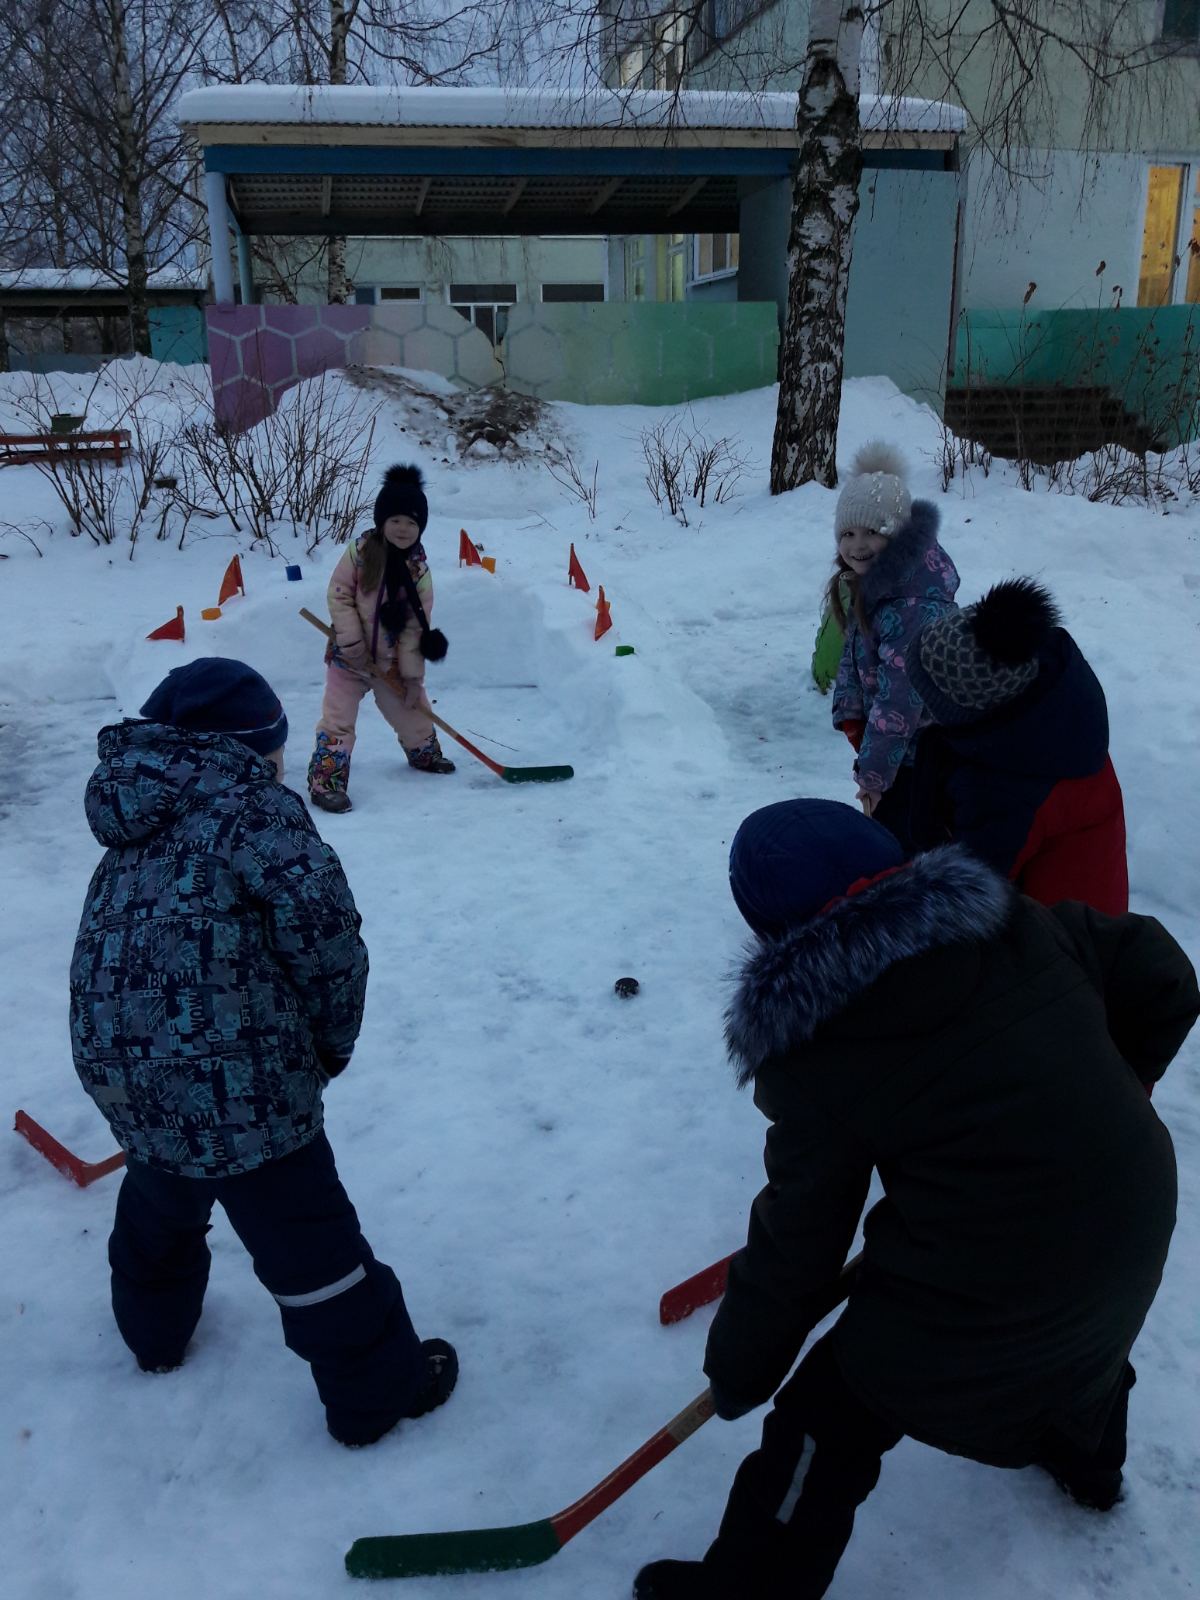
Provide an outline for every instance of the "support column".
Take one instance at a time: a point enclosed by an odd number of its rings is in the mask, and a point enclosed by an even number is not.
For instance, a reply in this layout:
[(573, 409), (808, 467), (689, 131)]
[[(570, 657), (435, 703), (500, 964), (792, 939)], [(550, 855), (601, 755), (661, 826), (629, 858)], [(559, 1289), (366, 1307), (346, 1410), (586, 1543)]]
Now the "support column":
[(237, 227), (235, 234), (239, 286), (242, 305), (251, 305), (254, 300), (254, 290), (252, 262), (249, 238)]
[(209, 222), (214, 303), (221, 305), (232, 305), (235, 299), (229, 247), (230, 218), (226, 197), (226, 181), (224, 173), (208, 171), (204, 176), (204, 189)]

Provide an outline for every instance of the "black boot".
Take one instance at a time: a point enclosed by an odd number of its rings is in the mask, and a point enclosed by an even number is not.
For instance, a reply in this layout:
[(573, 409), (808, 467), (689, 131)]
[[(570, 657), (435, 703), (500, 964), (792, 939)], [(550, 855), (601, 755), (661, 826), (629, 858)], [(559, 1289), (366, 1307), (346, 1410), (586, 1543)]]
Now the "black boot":
[(422, 1417), (443, 1404), (450, 1396), (456, 1386), (459, 1369), (456, 1351), (447, 1341), (437, 1338), (422, 1341), (421, 1349), (426, 1360), (428, 1372), (427, 1380), (406, 1416), (411, 1419)]
[(345, 790), (310, 790), (309, 796), (310, 804), (331, 814), (344, 814), (352, 809), (350, 798)]
[(1068, 1473), (1060, 1467), (1046, 1463), (1038, 1463), (1052, 1478), (1060, 1490), (1082, 1507), (1101, 1512), (1110, 1512), (1122, 1497), (1123, 1474), (1120, 1470), (1095, 1469)]
[(702, 1562), (665, 1559), (648, 1564), (638, 1572), (633, 1585), (633, 1600), (734, 1600), (734, 1590), (719, 1592), (710, 1571)]

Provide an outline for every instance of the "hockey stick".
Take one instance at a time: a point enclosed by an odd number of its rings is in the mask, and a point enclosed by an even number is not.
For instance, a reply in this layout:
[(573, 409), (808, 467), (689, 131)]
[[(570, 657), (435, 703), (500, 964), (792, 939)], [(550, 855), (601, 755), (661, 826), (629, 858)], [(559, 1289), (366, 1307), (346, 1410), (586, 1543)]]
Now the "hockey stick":
[[(562, 781), (574, 777), (573, 767), (569, 766), (514, 767), (502, 765), (481, 751), (435, 713), (430, 711), (431, 721), (503, 780), (510, 783)], [(334, 630), (305, 608), (300, 608), (300, 615), (332, 640)], [(395, 693), (399, 692), (386, 676), (372, 667), (365, 667), (365, 674)]]
[(670, 1325), (685, 1319), (698, 1309), (711, 1303), (722, 1296), (725, 1290), (731, 1254), (665, 1292), (660, 1299), (659, 1316), (661, 1325)]
[(124, 1165), (126, 1157), (121, 1151), (97, 1163), (84, 1162), (63, 1146), (20, 1108), (15, 1114), (14, 1129), (19, 1133), (60, 1172), (82, 1188)]
[[(426, 1534), (357, 1538), (345, 1556), (345, 1567), (350, 1576), (379, 1579), (478, 1573), (528, 1567), (545, 1562), (558, 1553), (562, 1546), (602, 1513), (714, 1414), (711, 1391), (706, 1388), (681, 1412), (579, 1500), (546, 1519), (507, 1527)], [(833, 1311), (848, 1295), (858, 1264), (858, 1257), (847, 1263), (827, 1293), (818, 1321)]]
[[(661, 1325), (670, 1325), (685, 1319), (698, 1309), (720, 1298), (725, 1292), (729, 1265), (733, 1258), (731, 1254), (665, 1292), (660, 1300), (659, 1315)], [(861, 1261), (861, 1251), (847, 1263), (846, 1271), (856, 1270)]]

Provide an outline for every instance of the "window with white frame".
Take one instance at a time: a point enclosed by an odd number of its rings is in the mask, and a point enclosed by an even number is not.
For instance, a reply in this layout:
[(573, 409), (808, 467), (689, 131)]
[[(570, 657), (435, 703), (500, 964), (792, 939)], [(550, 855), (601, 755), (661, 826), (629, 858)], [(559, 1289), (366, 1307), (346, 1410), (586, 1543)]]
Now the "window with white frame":
[(626, 238), (624, 242), (624, 259), (625, 297), (627, 301), (640, 302), (647, 298), (647, 278), (646, 235), (634, 235)]
[(1165, 43), (1200, 45), (1200, 0), (1161, 0), (1161, 19), (1159, 36)]
[(1200, 159), (1191, 163), (1183, 162), (1150, 166), (1148, 173), (1137, 303), (1141, 307), (1158, 307), (1177, 303), (1200, 304)]
[(618, 61), (618, 71), (619, 87), (640, 88), (647, 63), (647, 49), (644, 42), (639, 42), (622, 51)]
[(739, 264), (739, 235), (735, 233), (710, 233), (694, 235), (693, 281), (697, 281), (736, 272)]
[(690, 14), (671, 12), (655, 24), (655, 45), (653, 66), (654, 86), (659, 89), (674, 90), (681, 85), (686, 65), (686, 43), (691, 21)]
[(686, 299), (687, 264), (686, 255), (687, 236), (681, 233), (665, 236), (665, 277), (663, 298), (670, 302), (682, 302)]
[(497, 342), (500, 311), (517, 303), (517, 287), (511, 283), (451, 283), (448, 290), (448, 300), (452, 307), (482, 331), (493, 343)]
[(377, 302), (412, 301), (421, 301), (424, 296), (421, 285), (406, 284), (408, 285), (378, 285), (376, 292)]

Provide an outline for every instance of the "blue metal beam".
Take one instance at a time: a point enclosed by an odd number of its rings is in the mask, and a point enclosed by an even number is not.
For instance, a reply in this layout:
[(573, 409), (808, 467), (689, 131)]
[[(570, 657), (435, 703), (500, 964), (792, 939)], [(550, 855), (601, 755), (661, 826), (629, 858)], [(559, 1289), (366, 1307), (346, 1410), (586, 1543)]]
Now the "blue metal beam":
[(794, 152), (784, 149), (715, 148), (711, 149), (585, 148), (488, 149), (472, 147), (306, 146), (215, 145), (204, 148), (205, 170), (230, 175), (272, 174), (394, 176), (658, 176), (687, 177), (731, 175), (786, 176), (792, 169)]

